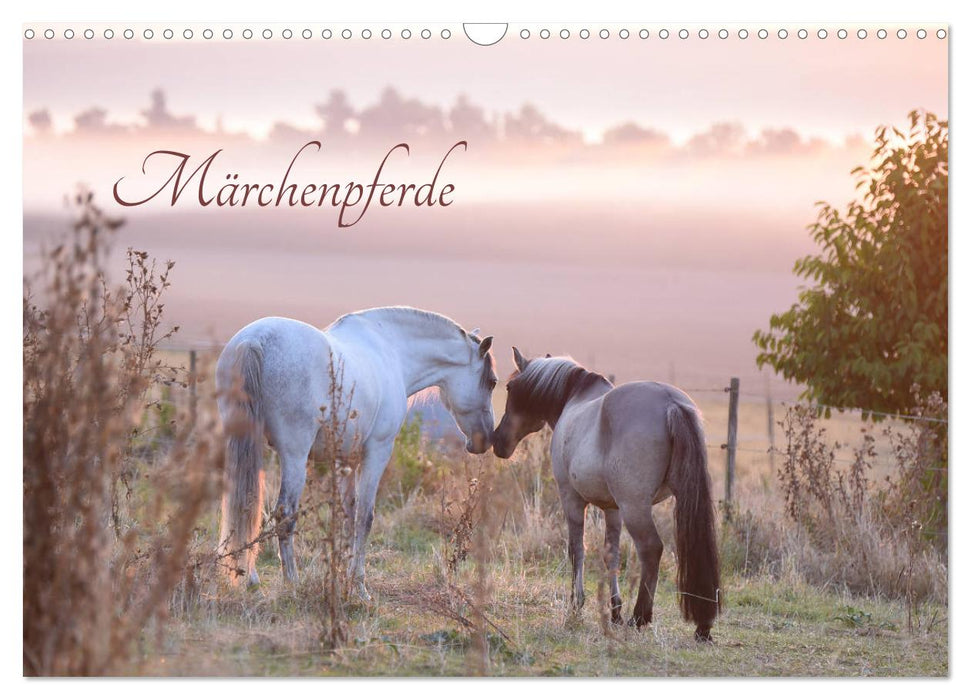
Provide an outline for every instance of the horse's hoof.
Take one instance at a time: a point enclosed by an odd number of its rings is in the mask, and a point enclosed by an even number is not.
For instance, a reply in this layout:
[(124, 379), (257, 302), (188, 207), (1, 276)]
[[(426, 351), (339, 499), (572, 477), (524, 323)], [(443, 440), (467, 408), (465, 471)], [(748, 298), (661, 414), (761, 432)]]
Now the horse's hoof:
[(630, 618), (627, 624), (631, 627), (635, 627), (639, 630), (643, 626), (650, 624), (650, 620), (647, 620), (642, 617), (635, 616)]
[(710, 627), (698, 627), (694, 634), (694, 638), (696, 642), (703, 643), (713, 643), (710, 631)]
[(616, 616), (620, 616), (623, 607), (623, 603), (622, 599), (618, 596), (611, 596), (609, 606), (612, 615)]
[(355, 592), (357, 596), (361, 602), (366, 604), (371, 602), (372, 598), (367, 589), (363, 581), (356, 583)]
[(258, 576), (256, 579), (249, 579), (246, 584), (245, 589), (247, 597), (252, 600), (265, 599), (267, 595)]
[(622, 604), (612, 604), (611, 607), (611, 623), (615, 625), (624, 625), (624, 620), (622, 616)]

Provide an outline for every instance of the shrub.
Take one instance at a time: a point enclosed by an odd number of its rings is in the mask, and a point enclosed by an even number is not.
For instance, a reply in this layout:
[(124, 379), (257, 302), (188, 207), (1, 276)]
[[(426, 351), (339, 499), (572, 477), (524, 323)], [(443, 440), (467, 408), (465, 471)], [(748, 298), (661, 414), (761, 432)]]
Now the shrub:
[[(941, 424), (910, 422), (901, 428), (885, 427), (883, 432), (893, 447), (897, 471), (878, 487), (869, 478), (876, 453), (872, 426), (863, 429), (861, 440), (847, 466), (841, 468), (835, 454), (840, 445), (828, 442), (825, 429), (818, 426), (816, 408), (794, 405), (781, 422), (787, 441), (779, 474), (787, 518), (794, 527), (781, 538), (788, 556), (797, 559), (797, 567), (811, 583), (840, 583), (854, 592), (904, 598), (914, 605), (926, 599), (946, 600), (947, 577), (945, 559), (930, 539), (918, 535), (940, 525), (941, 502), (919, 505), (927, 490), (928, 473), (946, 483), (946, 472), (928, 471), (943, 468), (942, 441), (928, 435), (941, 436)], [(929, 404), (940, 407), (942, 403), (937, 397)], [(946, 518), (946, 490), (943, 509)]]
[[(155, 495), (145, 500), (133, 498), (132, 476), (135, 472), (132, 440), (144, 412), (146, 392), (153, 386), (178, 380), (177, 372), (155, 357), (158, 344), (177, 330), (162, 332), (162, 301), (172, 263), (160, 267), (143, 252), (128, 250), (126, 285), (117, 291), (110, 289), (106, 273), (110, 233), (122, 224), (96, 208), (89, 192), (76, 196), (80, 213), (71, 236), (43, 256), (44, 267), (35, 279), (24, 283), (23, 324), (24, 673), (28, 675), (101, 675), (124, 669), (149, 623), (166, 615), (172, 591), (180, 581), (195, 521), (211, 493), (213, 465), (219, 463), (213, 446), (183, 430), (177, 433), (170, 457), (157, 466)], [(40, 301), (35, 303), (31, 286), (39, 291)]]

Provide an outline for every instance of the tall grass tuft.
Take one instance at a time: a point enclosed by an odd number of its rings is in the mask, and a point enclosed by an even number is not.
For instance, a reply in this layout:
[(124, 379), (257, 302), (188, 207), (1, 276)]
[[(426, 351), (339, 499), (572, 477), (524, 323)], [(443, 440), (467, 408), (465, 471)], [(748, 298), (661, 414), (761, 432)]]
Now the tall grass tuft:
[[(783, 503), (766, 503), (753, 510), (742, 511), (733, 523), (726, 524), (722, 540), (727, 563), (744, 574), (767, 570), (793, 571), (810, 584), (844, 589), (856, 594), (886, 597), (906, 601), (911, 618), (918, 619), (922, 603), (947, 603), (946, 528), (946, 424), (916, 421), (882, 428), (883, 436), (892, 448), (892, 473), (879, 482), (872, 477), (877, 456), (875, 426), (862, 427), (858, 445), (843, 445), (830, 439), (814, 407), (798, 405), (790, 407), (780, 424), (787, 439), (777, 476)], [(940, 398), (932, 397), (924, 407), (917, 409), (921, 416), (947, 415)], [(837, 457), (840, 447), (852, 447), (852, 459), (844, 461)], [(786, 516), (781, 520), (763, 517), (779, 510)]]
[(44, 267), (36, 278), (25, 280), (23, 307), (23, 528), (24, 624), (23, 665), (25, 675), (99, 675), (131, 671), (134, 658), (149, 626), (167, 616), (172, 591), (180, 582), (195, 522), (212, 492), (218, 450), (209, 439), (196, 439), (188, 424), (174, 433), (170, 455), (152, 468), (153, 493), (143, 497), (134, 489), (134, 449), (150, 389), (185, 380), (157, 356), (158, 345), (178, 329), (163, 330), (163, 298), (173, 263), (159, 265), (144, 252), (128, 250), (125, 285), (113, 290), (108, 280), (109, 240), (122, 221), (105, 216), (86, 191), (74, 198), (79, 212), (71, 234), (44, 255)]

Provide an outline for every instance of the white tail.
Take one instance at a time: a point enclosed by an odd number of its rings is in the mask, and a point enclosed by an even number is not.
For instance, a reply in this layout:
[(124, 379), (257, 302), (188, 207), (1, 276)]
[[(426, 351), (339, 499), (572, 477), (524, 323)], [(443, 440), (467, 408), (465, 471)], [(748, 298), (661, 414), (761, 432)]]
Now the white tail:
[(263, 458), (263, 419), (261, 382), (263, 355), (261, 345), (251, 341), (244, 341), (238, 346), (233, 371), (235, 396), (231, 397), (232, 413), (225, 426), (228, 437), (224, 481), (220, 543), (221, 551), (231, 554), (228, 563), (231, 568), (231, 578), (235, 583), (242, 575), (248, 575), (252, 583), (258, 582), (254, 565), (258, 548), (253, 542), (258, 537), (264, 485)]

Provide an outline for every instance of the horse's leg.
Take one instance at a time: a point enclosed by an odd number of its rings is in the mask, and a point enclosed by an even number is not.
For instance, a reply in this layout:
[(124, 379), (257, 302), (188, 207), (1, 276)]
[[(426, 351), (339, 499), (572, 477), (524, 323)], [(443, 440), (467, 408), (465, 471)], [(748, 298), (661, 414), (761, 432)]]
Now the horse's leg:
[(619, 546), (622, 524), (622, 520), (619, 509), (604, 509), (605, 520), (604, 563), (609, 576), (611, 621), (616, 624), (622, 624), (621, 608), (622, 604), (618, 579), (620, 560), (620, 550)]
[(305, 484), (308, 454), (294, 450), (286, 452), (279, 452), (281, 468), (281, 487), (275, 513), (278, 528), (277, 532), (282, 565), (285, 580), (292, 583), (297, 582), (298, 576), (293, 549), (293, 536), (296, 526), (297, 512), (300, 498)]
[(277, 522), (277, 533), (284, 578), (289, 582), (296, 582), (298, 577), (293, 548), (293, 535), (295, 530), (299, 503), (305, 485), (308, 461), (319, 427), (316, 417), (312, 413), (300, 420), (294, 420), (282, 426), (278, 421), (273, 421), (271, 438), (279, 457), (281, 469), (281, 481), (280, 490), (274, 515)]
[(658, 575), (659, 562), (663, 551), (663, 544), (655, 525), (650, 505), (642, 505), (632, 513), (622, 510), (623, 521), (634, 541), (641, 564), (641, 574), (638, 594), (630, 624), (639, 627), (652, 622), (653, 605)]
[(359, 596), (366, 601), (371, 599), (365, 584), (365, 569), (364, 565), (365, 547), (372, 525), (376, 495), (380, 479), (390, 459), (394, 441), (393, 436), (391, 440), (368, 442), (365, 446), (363, 461), (357, 480), (354, 529), (354, 537), (352, 549), (351, 574)]
[(353, 475), (342, 475), (339, 480), (338, 485), (344, 516), (344, 531), (345, 541), (353, 543), (356, 506), (356, 485)]
[(572, 568), (571, 609), (577, 613), (583, 606), (585, 599), (583, 584), (583, 571), (585, 554), (584, 547), (584, 531), (585, 513), (587, 504), (582, 498), (572, 487), (568, 486), (560, 489), (561, 503), (565, 512), (568, 526), (568, 550)]

